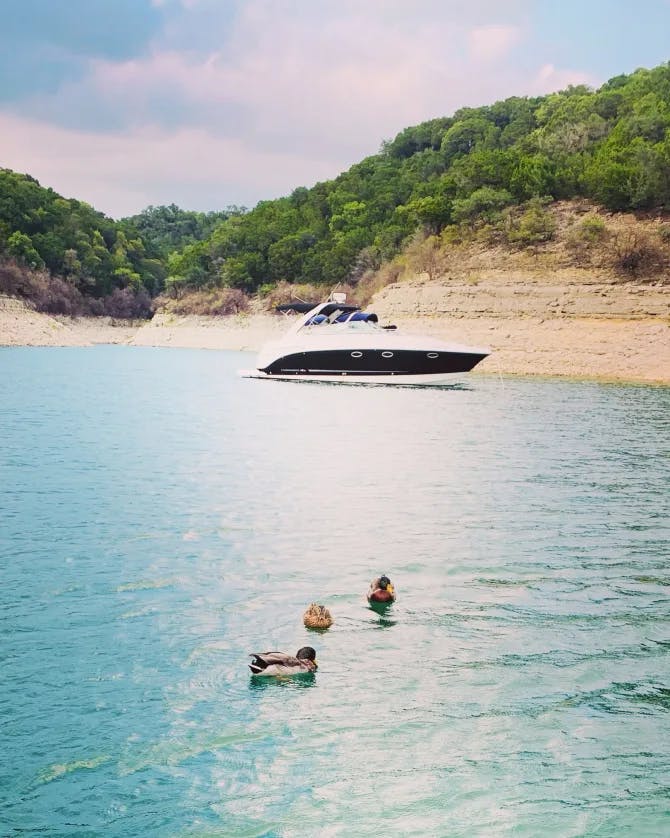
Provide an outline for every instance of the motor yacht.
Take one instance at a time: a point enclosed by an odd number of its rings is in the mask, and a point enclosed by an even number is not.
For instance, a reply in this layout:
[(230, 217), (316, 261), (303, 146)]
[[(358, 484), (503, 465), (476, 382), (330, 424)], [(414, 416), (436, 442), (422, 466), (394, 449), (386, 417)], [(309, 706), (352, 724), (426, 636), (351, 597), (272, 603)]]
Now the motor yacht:
[(255, 369), (240, 371), (241, 376), (254, 378), (372, 384), (438, 385), (453, 382), (470, 371), (489, 354), (491, 350), (448, 343), (429, 337), (407, 334), (393, 325), (381, 325), (376, 313), (362, 311), (359, 306), (348, 304), (344, 293), (334, 292), (327, 301), (319, 304), (296, 302), (276, 307), (278, 311), (298, 313), (299, 317), (282, 339), (267, 343), (258, 354)]

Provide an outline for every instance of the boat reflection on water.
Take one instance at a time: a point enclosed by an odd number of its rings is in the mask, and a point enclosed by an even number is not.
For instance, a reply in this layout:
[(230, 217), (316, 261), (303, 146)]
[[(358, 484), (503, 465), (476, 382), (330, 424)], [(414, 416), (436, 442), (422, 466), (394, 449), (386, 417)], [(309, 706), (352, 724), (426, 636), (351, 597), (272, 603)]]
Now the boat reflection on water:
[(277, 307), (278, 311), (298, 313), (302, 315), (282, 339), (265, 344), (258, 355), (255, 369), (239, 371), (242, 377), (355, 384), (381, 384), (427, 386), (451, 384), (459, 380), (490, 354), (490, 350), (449, 343), (429, 337), (406, 334), (392, 325), (381, 326), (375, 313), (361, 311), (357, 305), (347, 304), (345, 293), (333, 293), (327, 301), (319, 304), (296, 302)]

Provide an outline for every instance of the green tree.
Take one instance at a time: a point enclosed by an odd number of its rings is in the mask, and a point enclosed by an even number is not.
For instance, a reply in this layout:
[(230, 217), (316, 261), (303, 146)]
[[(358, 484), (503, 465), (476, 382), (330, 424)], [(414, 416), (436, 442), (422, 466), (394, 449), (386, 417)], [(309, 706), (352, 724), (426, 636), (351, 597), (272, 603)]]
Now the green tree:
[(501, 130), (484, 118), (479, 116), (472, 116), (465, 119), (456, 121), (445, 134), (440, 148), (448, 161), (457, 156), (468, 154), (478, 147), (494, 147)]
[(36, 268), (44, 268), (44, 263), (34, 246), (30, 237), (24, 233), (16, 231), (9, 236), (7, 243), (7, 250), (8, 254), (29, 267)]
[(490, 222), (498, 218), (502, 209), (513, 202), (512, 195), (506, 190), (496, 190), (490, 187), (482, 187), (466, 198), (458, 199), (453, 202), (452, 215), (455, 222), (468, 222), (472, 224), (479, 219)]
[(550, 241), (554, 236), (556, 229), (556, 222), (553, 216), (545, 207), (546, 202), (539, 198), (533, 198), (526, 206), (525, 210), (517, 220), (512, 222), (508, 229), (507, 237), (510, 242), (523, 246), (532, 246)]

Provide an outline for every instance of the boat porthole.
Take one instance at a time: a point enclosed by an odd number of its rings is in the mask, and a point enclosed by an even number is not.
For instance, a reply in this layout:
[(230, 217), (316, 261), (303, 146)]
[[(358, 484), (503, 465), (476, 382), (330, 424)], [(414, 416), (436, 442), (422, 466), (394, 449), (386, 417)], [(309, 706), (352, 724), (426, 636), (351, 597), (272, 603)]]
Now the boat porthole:
[(389, 351), (384, 351), (381, 353), (383, 358), (392, 358), (393, 356), (393, 352)]
[(364, 354), (360, 351), (355, 351), (351, 352), (351, 357), (358, 358), (362, 357), (362, 354)]
[(429, 359), (434, 359), (439, 357), (439, 354), (435, 352), (430, 352), (426, 354)]

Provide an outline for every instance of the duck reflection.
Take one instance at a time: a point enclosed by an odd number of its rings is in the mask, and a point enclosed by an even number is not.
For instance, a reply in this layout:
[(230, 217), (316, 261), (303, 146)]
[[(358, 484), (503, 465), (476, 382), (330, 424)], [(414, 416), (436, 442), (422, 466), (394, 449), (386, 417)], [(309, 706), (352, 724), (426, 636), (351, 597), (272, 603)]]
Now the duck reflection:
[(290, 676), (276, 676), (271, 678), (252, 675), (249, 680), (249, 689), (259, 691), (269, 689), (286, 688), (296, 690), (308, 688), (314, 686), (316, 682), (316, 678), (314, 673), (307, 673)]
[(397, 619), (393, 618), (393, 603), (391, 602), (386, 603), (370, 602), (368, 608), (377, 615), (378, 619), (370, 621), (378, 628), (385, 628), (393, 626), (397, 624)]

